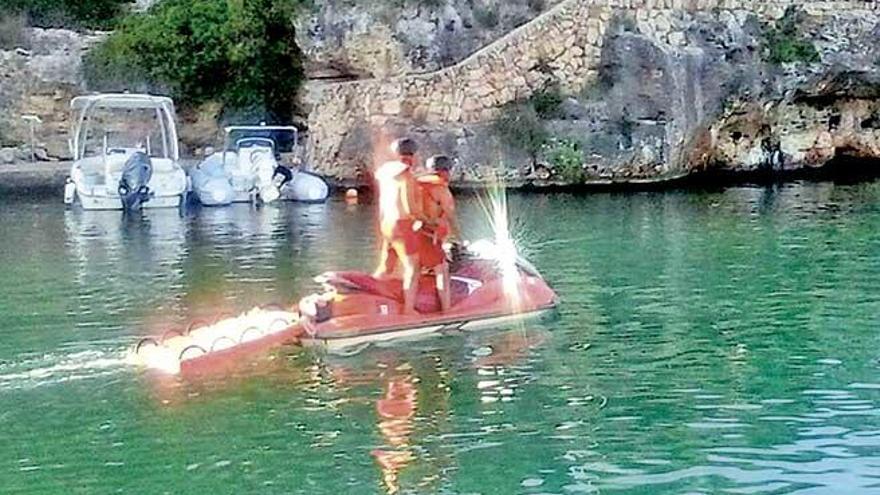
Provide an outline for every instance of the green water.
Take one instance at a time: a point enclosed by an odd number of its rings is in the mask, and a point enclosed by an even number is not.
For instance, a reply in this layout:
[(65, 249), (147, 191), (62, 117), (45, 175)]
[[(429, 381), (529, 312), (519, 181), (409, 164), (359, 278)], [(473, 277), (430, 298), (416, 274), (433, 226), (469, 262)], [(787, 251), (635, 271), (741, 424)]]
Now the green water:
[[(880, 493), (880, 182), (851, 185), (808, 183), (704, 191), (583, 195), (513, 195), (509, 207), (522, 249), (560, 293), (562, 304), (558, 320), (509, 330), (450, 336), (366, 350), (352, 357), (331, 357), (291, 348), (273, 353), (230, 375), (204, 381), (159, 380), (126, 366), (123, 353), (140, 335), (225, 311), (236, 312), (260, 303), (291, 300), (312, 289), (310, 276), (333, 267), (365, 268), (373, 264), (372, 206), (329, 205), (210, 209), (180, 215), (175, 211), (153, 211), (125, 220), (118, 213), (65, 211), (56, 199), (0, 201), (0, 493), (422, 493), (501, 494), (524, 493)], [(461, 199), (465, 228), (476, 236), (488, 231), (477, 199)]]

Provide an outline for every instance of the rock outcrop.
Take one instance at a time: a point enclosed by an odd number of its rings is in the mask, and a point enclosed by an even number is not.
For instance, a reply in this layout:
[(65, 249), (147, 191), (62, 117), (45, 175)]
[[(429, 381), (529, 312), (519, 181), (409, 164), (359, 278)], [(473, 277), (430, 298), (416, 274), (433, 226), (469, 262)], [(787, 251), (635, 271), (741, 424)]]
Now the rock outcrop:
[(702, 151), (706, 167), (723, 171), (780, 172), (820, 167), (835, 158), (843, 157), (873, 159), (880, 157), (880, 73), (875, 70), (868, 71), (839, 68), (797, 85), (795, 89), (778, 98), (766, 101), (763, 105), (752, 102), (742, 102), (728, 112), (710, 128), (712, 139), (707, 143), (709, 148)]
[(310, 78), (349, 78), (384, 77), (437, 70), (458, 62), (518, 26), (528, 22), (561, 0), (401, 0), (397, 2), (348, 0), (315, 0), (309, 10), (297, 20), (297, 43), (307, 57), (306, 70)]
[(582, 173), (576, 181), (608, 183), (666, 180), (706, 169), (749, 170), (764, 168), (784, 170), (820, 165), (839, 153), (878, 157), (877, 105), (874, 97), (880, 58), (880, 9), (875, 1), (708, 0), (565, 0), (538, 18), (452, 66), (434, 72), (325, 85), (310, 116), (310, 159), (319, 170), (344, 179), (358, 179), (376, 161), (376, 151), (391, 134), (412, 133), (424, 141), (426, 153), (441, 152), (454, 154), (462, 164), (460, 179), (479, 182), (498, 175), (514, 182), (532, 179), (531, 156), (506, 142), (493, 124), (514, 106), (553, 86), (567, 96), (560, 113), (541, 124), (553, 136), (577, 142), (582, 158)]
[(6, 155), (13, 153), (18, 160), (30, 158), (30, 121), (22, 118), (23, 115), (33, 115), (41, 120), (35, 131), (38, 158), (64, 159), (69, 158), (67, 139), (69, 131), (69, 112), (68, 105), (71, 98), (84, 90), (81, 72), (82, 55), (89, 47), (103, 38), (101, 33), (80, 33), (58, 29), (33, 29), (26, 29), (20, 45), (12, 49), (0, 51), (0, 145), (6, 148)]

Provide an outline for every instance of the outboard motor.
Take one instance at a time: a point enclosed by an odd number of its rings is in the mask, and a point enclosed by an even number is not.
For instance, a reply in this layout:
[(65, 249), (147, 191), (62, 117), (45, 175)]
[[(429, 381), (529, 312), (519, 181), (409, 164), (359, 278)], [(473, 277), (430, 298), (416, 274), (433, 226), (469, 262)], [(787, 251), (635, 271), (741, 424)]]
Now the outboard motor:
[(128, 211), (132, 211), (139, 210), (152, 196), (148, 186), (150, 180), (152, 175), (152, 165), (149, 156), (139, 151), (132, 154), (127, 160), (124, 166), (118, 188), (118, 192), (122, 202), (123, 210)]
[(240, 154), (244, 155), (245, 153), (255, 176), (255, 191), (263, 203), (270, 203), (276, 200), (280, 197), (280, 190), (275, 184), (275, 177), (277, 172), (278, 164), (273, 155), (273, 149), (269, 146), (265, 146), (257, 144), (247, 148), (242, 148)]
[(284, 186), (293, 180), (294, 176), (293, 171), (285, 166), (279, 164), (275, 169), (273, 175), (273, 182), (276, 188), (280, 190)]

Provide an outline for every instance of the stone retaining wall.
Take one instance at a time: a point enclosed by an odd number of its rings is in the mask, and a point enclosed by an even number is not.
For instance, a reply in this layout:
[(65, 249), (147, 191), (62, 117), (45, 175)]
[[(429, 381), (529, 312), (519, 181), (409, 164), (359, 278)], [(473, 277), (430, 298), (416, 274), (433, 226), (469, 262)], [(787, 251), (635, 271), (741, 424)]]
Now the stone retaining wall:
[(845, 11), (880, 11), (880, 2), (859, 0), (831, 1), (759, 0), (566, 0), (549, 11), (457, 64), (433, 73), (331, 84), (320, 87), (309, 120), (309, 160), (316, 168), (332, 175), (344, 176), (367, 164), (350, 163), (342, 153), (352, 129), (367, 127), (378, 129), (391, 126), (459, 126), (493, 120), (507, 103), (527, 98), (550, 82), (557, 84), (564, 90), (574, 92), (590, 84), (597, 76), (606, 34), (616, 16), (624, 13), (636, 23), (639, 32), (671, 47), (682, 47), (688, 44), (687, 33), (676, 29), (676, 18), (689, 12), (706, 11), (742, 23), (745, 17), (756, 15), (768, 20), (780, 18), (788, 7), (797, 6), (809, 14), (823, 16)]

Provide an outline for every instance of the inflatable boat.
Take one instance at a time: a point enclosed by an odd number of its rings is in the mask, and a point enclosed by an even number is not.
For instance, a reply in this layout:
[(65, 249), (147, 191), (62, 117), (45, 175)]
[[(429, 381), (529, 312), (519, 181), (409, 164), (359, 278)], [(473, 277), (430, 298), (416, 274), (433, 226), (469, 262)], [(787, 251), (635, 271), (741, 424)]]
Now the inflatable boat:
[(279, 200), (287, 200), (307, 202), (323, 202), (329, 197), (329, 186), (322, 177), (299, 168), (290, 168), (279, 163), (279, 139), (286, 138), (289, 145), (296, 146), (297, 130), (291, 126), (231, 126), (226, 128), (223, 150), (212, 154), (190, 170), (192, 189), (195, 198), (204, 206), (222, 206), (237, 202), (254, 202), (269, 203)]

